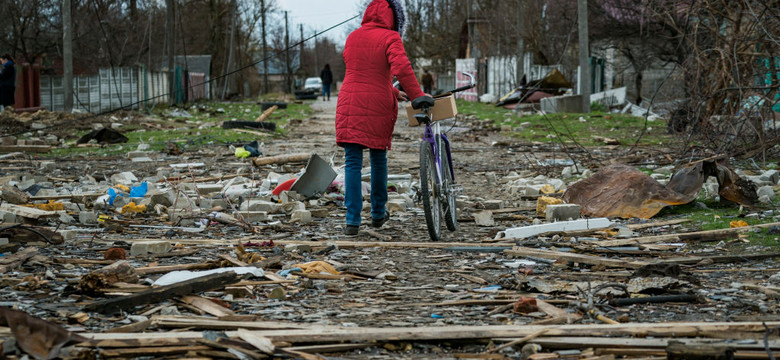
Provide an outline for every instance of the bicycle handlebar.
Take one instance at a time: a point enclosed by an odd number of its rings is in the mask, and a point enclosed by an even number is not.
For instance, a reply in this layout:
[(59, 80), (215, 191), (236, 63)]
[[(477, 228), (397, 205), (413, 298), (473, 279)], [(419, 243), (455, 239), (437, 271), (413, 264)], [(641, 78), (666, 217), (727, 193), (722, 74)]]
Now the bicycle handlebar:
[[(469, 85), (462, 86), (452, 90), (447, 91), (439, 95), (434, 96), (434, 98), (442, 97), (445, 96), (470, 89), (475, 88), (476, 84), (474, 77), (471, 73), (465, 72), (461, 73), (469, 77)], [(398, 81), (393, 82), (393, 87), (397, 87), (401, 83)]]

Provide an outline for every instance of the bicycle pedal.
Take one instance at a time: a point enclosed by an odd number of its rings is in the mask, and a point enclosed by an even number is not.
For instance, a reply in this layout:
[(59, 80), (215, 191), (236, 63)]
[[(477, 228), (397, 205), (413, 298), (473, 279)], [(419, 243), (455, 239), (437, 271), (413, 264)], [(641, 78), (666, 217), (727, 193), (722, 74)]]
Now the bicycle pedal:
[(463, 192), (463, 188), (462, 185), (458, 184), (451, 184), (449, 188), (451, 193), (459, 194)]

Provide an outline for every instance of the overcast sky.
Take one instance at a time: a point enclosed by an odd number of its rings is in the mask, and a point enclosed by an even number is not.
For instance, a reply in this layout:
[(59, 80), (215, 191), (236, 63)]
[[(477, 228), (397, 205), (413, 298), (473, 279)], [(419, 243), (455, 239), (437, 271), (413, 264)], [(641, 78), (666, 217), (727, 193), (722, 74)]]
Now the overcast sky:
[[(277, 0), (280, 10), (285, 10), (289, 11), (290, 21), (297, 31), (299, 24), (303, 23), (308, 32), (314, 29), (318, 31), (322, 31), (346, 20), (358, 14), (360, 5), (365, 0)], [(342, 42), (346, 39), (347, 33), (347, 26), (341, 26), (326, 33), (326, 35), (335, 41)]]

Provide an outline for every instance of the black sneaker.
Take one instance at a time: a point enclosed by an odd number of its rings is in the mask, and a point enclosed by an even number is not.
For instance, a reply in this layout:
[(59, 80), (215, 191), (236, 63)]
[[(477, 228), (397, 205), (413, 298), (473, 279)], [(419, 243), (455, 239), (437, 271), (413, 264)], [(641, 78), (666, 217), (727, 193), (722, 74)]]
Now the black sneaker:
[(377, 228), (381, 227), (381, 226), (389, 220), (389, 216), (390, 216), (388, 212), (385, 212), (385, 214), (383, 218), (381, 219), (374, 219), (372, 218), (371, 226)]
[(359, 226), (349, 225), (347, 225), (344, 231), (344, 234), (348, 236), (354, 236), (358, 235), (359, 231)]

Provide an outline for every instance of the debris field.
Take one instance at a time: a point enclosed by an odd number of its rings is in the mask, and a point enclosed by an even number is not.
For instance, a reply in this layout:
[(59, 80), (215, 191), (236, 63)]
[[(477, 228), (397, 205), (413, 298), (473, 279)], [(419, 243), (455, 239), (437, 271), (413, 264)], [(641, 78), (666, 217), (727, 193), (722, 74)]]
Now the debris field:
[[(780, 235), (780, 213), (772, 206), (780, 172), (741, 169), (718, 157), (675, 163), (653, 150), (638, 150), (650, 174), (638, 170), (607, 145), (593, 151), (603, 162), (576, 165), (556, 144), (517, 144), (480, 119), (462, 117), (450, 128), (456, 179), (464, 188), (458, 199), (459, 229), (438, 242), (430, 241), (417, 191), (420, 128), (410, 128), (399, 118), (392, 150), (388, 154), (391, 220), (380, 228), (369, 227), (367, 202), (364, 208), (364, 223), (357, 237), (343, 236), (345, 214), (339, 176), (344, 156), (334, 139), (335, 102), (315, 101), (315, 116), (290, 126), (287, 136), (258, 138), (259, 157), (239, 158), (235, 147), (205, 146), (193, 151), (151, 151), (147, 144), (125, 145), (124, 155), (55, 157), (32, 153), (31, 146), (61, 146), (64, 131), (33, 130), (43, 140), (22, 144), (4, 138), (0, 164), (0, 216), (0, 354), (8, 359), (203, 358), (236, 359), (288, 358), (325, 359), (457, 358), (462, 359), (601, 359), (630, 358), (709, 359), (767, 359), (780, 355), (780, 270), (777, 247), (750, 244), (749, 234)], [(697, 220), (662, 210), (669, 206), (698, 202), (701, 196), (735, 202), (741, 216), (716, 220), (731, 226), (703, 231)], [(3, 115), (2, 126), (28, 130), (31, 119)]]

